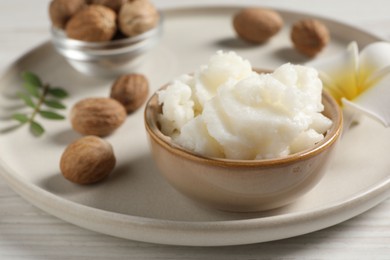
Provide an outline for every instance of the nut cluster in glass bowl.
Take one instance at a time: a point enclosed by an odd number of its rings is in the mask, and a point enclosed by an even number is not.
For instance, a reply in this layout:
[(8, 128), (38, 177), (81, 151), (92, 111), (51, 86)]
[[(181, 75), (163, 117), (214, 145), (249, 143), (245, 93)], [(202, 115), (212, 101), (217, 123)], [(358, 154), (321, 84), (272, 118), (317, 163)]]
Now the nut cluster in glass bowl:
[(162, 19), (161, 15), (149, 0), (119, 1), (108, 1), (96, 0), (92, 1), (76, 0), (53, 0), (49, 6), (49, 12), (52, 23), (51, 34), (54, 47), (75, 69), (85, 74), (102, 77), (116, 76), (127, 73), (137, 67), (143, 61), (146, 54), (157, 44), (162, 32)]

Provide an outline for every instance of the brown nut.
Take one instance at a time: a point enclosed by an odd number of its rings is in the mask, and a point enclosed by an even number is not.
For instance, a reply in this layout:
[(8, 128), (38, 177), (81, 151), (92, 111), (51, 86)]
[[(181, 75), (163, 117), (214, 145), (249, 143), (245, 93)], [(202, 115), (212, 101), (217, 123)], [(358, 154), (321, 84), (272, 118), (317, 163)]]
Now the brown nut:
[(90, 5), (76, 13), (68, 22), (66, 26), (66, 33), (69, 38), (90, 42), (96, 42), (107, 41), (111, 40), (116, 32), (117, 28), (116, 23), (116, 13), (111, 9), (107, 7), (99, 5)]
[(291, 35), (291, 39), (296, 50), (297, 50), (301, 53), (310, 57), (314, 57), (317, 54), (328, 44), (330, 37), (329, 32), (327, 28), (324, 24), (317, 20), (313, 19), (304, 19), (306, 20), (301, 20), (293, 24)]
[(110, 134), (123, 124), (126, 118), (127, 114), (125, 109), (122, 104), (114, 99), (110, 98), (88, 98), (80, 101), (75, 104), (71, 109), (70, 118), (73, 129), (78, 132), (85, 135), (89, 135), (106, 136)]
[(49, 9), (49, 15), (52, 22), (53, 26), (63, 29), (70, 18), (77, 12), (82, 9), (85, 5), (85, 4), (84, 0), (54, 0), (50, 2)]
[(127, 0), (91, 0), (90, 3), (91, 4), (99, 5), (103, 5), (110, 8), (116, 12), (120, 12), (119, 11), (121, 7)]
[(160, 17), (158, 12), (154, 5), (148, 0), (133, 0), (125, 3), (121, 8), (119, 14), (119, 27), (123, 34), (130, 36), (134, 36), (140, 34), (153, 28), (157, 26)]
[(271, 10), (260, 8), (248, 8), (242, 10), (233, 17), (233, 26), (238, 36), (247, 41), (253, 43), (263, 43), (279, 32), (283, 25), (283, 20), (281, 16), (276, 12)]
[(64, 177), (70, 181), (79, 184), (88, 184), (95, 183), (102, 180), (110, 174), (114, 168), (116, 163), (116, 159), (111, 144), (101, 138), (94, 136), (87, 136), (79, 139), (68, 145), (61, 156), (60, 163), (60, 169)]
[(145, 102), (149, 92), (149, 84), (147, 79), (144, 75), (140, 74), (128, 74), (119, 77), (114, 83), (111, 88), (110, 97), (115, 99), (119, 101), (125, 108), (127, 113), (131, 113), (135, 111)]

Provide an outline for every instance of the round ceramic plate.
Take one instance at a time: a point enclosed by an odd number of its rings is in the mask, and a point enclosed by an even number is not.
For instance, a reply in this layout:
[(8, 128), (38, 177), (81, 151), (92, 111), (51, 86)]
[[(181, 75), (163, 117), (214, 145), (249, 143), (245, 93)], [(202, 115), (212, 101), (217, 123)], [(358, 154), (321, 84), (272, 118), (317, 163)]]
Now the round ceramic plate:
[[(123, 238), (158, 243), (180, 245), (204, 245), (209, 246), (246, 244), (286, 238), (311, 232), (337, 224), (361, 213), (378, 204), (389, 196), (390, 181), (388, 153), (390, 149), (390, 130), (366, 118), (348, 132), (343, 138), (330, 168), (323, 180), (309, 193), (291, 205), (275, 210), (257, 213), (238, 213), (224, 212), (204, 207), (184, 197), (167, 184), (159, 174), (150, 155), (143, 124), (143, 108), (129, 116), (125, 124), (112, 135), (106, 138), (113, 145), (117, 158), (117, 166), (112, 175), (102, 183), (89, 186), (79, 186), (65, 180), (59, 172), (59, 160), (65, 146), (81, 136), (72, 130), (68, 120), (54, 121), (39, 119), (46, 129), (46, 133), (38, 138), (32, 136), (26, 126), (14, 128), (15, 123), (10, 119), (10, 114), (24, 110), (15, 95), (22, 83), (20, 77), (22, 71), (28, 70), (39, 74), (43, 81), (69, 89), (70, 97), (65, 100), (68, 109), (63, 113), (68, 113), (73, 104), (82, 98), (94, 96), (107, 96), (112, 80), (103, 80), (84, 76), (73, 70), (55, 51), (50, 43), (46, 42), (17, 59), (0, 78), (0, 174), (13, 189), (36, 206), (60, 218), (85, 228)], [(164, 36), (159, 46), (153, 50), (138, 71), (148, 76), (153, 91), (174, 77), (194, 70), (206, 62), (210, 56), (218, 50), (233, 50), (251, 61), (254, 67), (272, 69), (286, 62), (303, 63), (309, 60), (294, 51), (289, 40), (289, 28), (292, 22), (307, 16), (303, 14), (280, 11), (285, 21), (284, 29), (267, 43), (259, 46), (249, 45), (237, 39), (231, 27), (231, 17), (239, 8), (207, 8), (171, 10), (165, 12)], [(360, 47), (379, 39), (370, 34), (334, 21), (318, 18), (324, 21), (332, 33), (332, 40), (318, 58), (343, 50), (350, 41), (357, 41)]]

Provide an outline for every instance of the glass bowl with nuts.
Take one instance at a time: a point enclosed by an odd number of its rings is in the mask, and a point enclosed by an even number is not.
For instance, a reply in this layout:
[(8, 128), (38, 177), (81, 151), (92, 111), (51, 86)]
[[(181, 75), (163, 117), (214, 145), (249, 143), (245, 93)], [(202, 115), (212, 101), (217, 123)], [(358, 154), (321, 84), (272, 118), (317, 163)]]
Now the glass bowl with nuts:
[(157, 44), (162, 33), (162, 27), (163, 21), (162, 16), (149, 0), (121, 1), (81, 0), (52, 0), (49, 6), (49, 13), (52, 24), (51, 33), (52, 42), (57, 52), (63, 56), (73, 68), (84, 74), (101, 77), (112, 77), (127, 73), (135, 69), (144, 59), (147, 53)]

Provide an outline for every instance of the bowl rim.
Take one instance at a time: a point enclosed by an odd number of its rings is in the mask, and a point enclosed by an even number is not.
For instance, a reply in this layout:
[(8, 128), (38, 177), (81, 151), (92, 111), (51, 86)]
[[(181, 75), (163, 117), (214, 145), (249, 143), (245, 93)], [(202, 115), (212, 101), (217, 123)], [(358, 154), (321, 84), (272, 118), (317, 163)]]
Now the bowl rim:
[(230, 159), (204, 156), (193, 152), (184, 148), (179, 145), (172, 142), (170, 137), (163, 134), (160, 130), (154, 112), (158, 111), (160, 107), (158, 103), (158, 91), (168, 86), (167, 84), (157, 90), (149, 99), (146, 104), (144, 111), (144, 125), (149, 136), (160, 146), (169, 152), (188, 160), (195, 161), (198, 163), (222, 167), (274, 167), (284, 165), (288, 165), (298, 161), (306, 160), (315, 156), (323, 152), (335, 144), (341, 135), (343, 127), (343, 117), (342, 110), (335, 99), (325, 90), (322, 91), (322, 102), (332, 116), (332, 125), (322, 140), (313, 147), (306, 149), (302, 151), (277, 158), (254, 160)]
[(111, 57), (118, 56), (131, 53), (133, 56), (137, 56), (138, 54), (142, 53), (156, 45), (158, 43), (158, 39), (157, 37), (151, 38), (146, 41), (142, 41), (126, 46), (122, 46), (121, 48), (105, 49), (100, 50), (96, 49), (84, 49), (86, 50), (78, 49), (68, 49), (65, 47), (54, 44), (54, 47), (63, 55), (72, 60), (91, 60), (98, 59), (106, 57)]
[(90, 42), (73, 39), (67, 37), (63, 29), (58, 28), (54, 26), (50, 27), (51, 36), (52, 40), (59, 45), (69, 48), (77, 50), (106, 50), (115, 49), (116, 47), (125, 46), (147, 40), (153, 37), (160, 36), (162, 32), (163, 28), (163, 22), (164, 20), (163, 13), (159, 11), (159, 20), (156, 26), (142, 33), (132, 37), (128, 37), (121, 39), (99, 42)]

